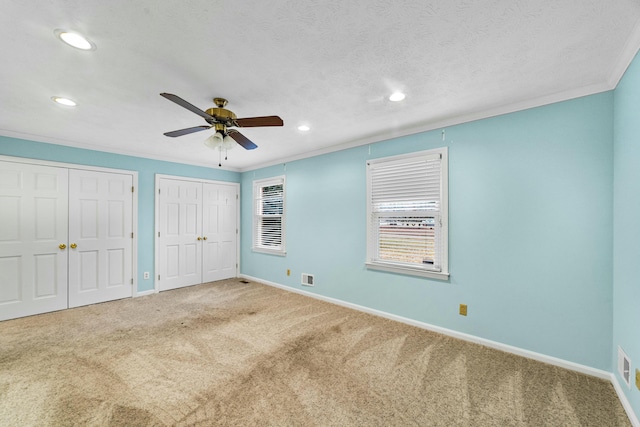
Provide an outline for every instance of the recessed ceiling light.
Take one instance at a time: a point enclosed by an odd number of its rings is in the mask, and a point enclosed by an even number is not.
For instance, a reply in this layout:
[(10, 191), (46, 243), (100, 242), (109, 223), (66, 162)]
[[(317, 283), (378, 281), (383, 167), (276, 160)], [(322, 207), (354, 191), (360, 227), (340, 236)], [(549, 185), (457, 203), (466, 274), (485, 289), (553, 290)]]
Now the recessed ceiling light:
[(297, 128), (299, 131), (306, 132), (310, 130), (310, 127), (307, 125), (301, 125)]
[(53, 96), (55, 97), (50, 98), (55, 102), (62, 105), (67, 106), (73, 107), (77, 105), (77, 103), (76, 102), (72, 100), (67, 98)]
[(82, 50), (95, 50), (97, 46), (85, 37), (75, 32), (68, 31), (60, 29), (55, 29), (54, 33), (60, 40), (69, 45), (75, 48)]
[(404, 100), (406, 96), (404, 93), (400, 92), (395, 92), (389, 96), (389, 100), (393, 102), (398, 102)]

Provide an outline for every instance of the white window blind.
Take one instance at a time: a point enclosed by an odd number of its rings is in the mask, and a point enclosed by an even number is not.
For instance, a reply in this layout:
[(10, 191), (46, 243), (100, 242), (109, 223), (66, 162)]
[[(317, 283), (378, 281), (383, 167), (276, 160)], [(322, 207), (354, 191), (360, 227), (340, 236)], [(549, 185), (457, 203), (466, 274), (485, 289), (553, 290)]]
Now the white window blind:
[(285, 201), (285, 181), (284, 177), (278, 177), (265, 180), (254, 181), (254, 211), (253, 234), (253, 250), (281, 254), (285, 254), (284, 233)]
[(375, 267), (386, 267), (393, 270), (420, 271), (428, 271), (447, 274), (446, 245), (446, 196), (446, 179), (442, 178), (446, 170), (446, 150), (440, 149), (403, 156), (372, 160), (368, 164), (367, 170), (368, 196), (368, 256), (367, 265)]

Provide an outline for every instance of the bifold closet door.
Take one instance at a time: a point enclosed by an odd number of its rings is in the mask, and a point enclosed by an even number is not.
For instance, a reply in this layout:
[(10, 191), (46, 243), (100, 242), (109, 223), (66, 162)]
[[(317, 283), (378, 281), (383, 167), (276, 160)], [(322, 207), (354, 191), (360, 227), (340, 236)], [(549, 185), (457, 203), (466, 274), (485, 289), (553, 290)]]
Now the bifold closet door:
[(158, 271), (159, 279), (159, 290), (162, 291), (202, 283), (202, 184), (197, 182), (163, 178), (159, 180), (159, 210), (157, 230), (159, 234), (157, 238), (159, 261)]
[(74, 307), (130, 297), (132, 293), (133, 276), (132, 271), (133, 228), (132, 215), (133, 195), (132, 190), (132, 175), (71, 169), (69, 175), (69, 307)]
[(68, 169), (62, 168), (0, 161), (0, 320), (25, 316), (67, 308), (67, 299)]

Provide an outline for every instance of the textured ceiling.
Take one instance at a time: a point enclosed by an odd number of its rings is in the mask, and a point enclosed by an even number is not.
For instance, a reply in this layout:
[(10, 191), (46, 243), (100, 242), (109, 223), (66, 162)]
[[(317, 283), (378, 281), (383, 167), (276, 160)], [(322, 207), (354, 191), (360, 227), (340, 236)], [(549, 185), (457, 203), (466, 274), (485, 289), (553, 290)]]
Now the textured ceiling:
[[(158, 1), (70, 0), (28, 1), (0, 0), (2, 13), (0, 31), (3, 60), (0, 69), (0, 135), (200, 165), (218, 166), (218, 153), (202, 145), (211, 130), (171, 139), (162, 132), (206, 124), (202, 118), (159, 96), (161, 92), (174, 93), (202, 109), (213, 107), (212, 97), (225, 97), (238, 117), (280, 115), (285, 127), (241, 129), (260, 148), (248, 152), (238, 146), (229, 152), (224, 168), (244, 170), (328, 151), (612, 89), (640, 46), (640, 3), (636, 0), (409, 0), (398, 2), (383, 0)], [(79, 31), (96, 43), (98, 49), (87, 53), (67, 46), (54, 37), (55, 28)], [(75, 108), (57, 106), (51, 96), (67, 96), (79, 102)], [(396, 89), (407, 93), (405, 101), (395, 104), (386, 99)], [(299, 124), (309, 124), (311, 131), (304, 133), (297, 130)]]

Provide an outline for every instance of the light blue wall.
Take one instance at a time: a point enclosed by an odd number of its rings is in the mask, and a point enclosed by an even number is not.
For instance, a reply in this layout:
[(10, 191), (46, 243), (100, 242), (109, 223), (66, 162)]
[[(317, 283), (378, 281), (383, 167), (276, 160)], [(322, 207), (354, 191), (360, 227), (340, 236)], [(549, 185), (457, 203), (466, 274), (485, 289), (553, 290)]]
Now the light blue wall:
[[(242, 183), (241, 271), (245, 274), (300, 289), (300, 273), (314, 273), (317, 282), (313, 292), (609, 371), (613, 369), (611, 354), (612, 340), (613, 130), (613, 92), (606, 93), (447, 128), (444, 143), (440, 131), (423, 133), (240, 174), (225, 171), (0, 137), (0, 154), (139, 171), (139, 291), (152, 289), (152, 280), (142, 280), (142, 271), (153, 271), (154, 174), (159, 173)], [(365, 270), (365, 160), (438, 147), (449, 146), (450, 210), (450, 278), (447, 282)], [(251, 200), (252, 180), (284, 174), (287, 178), (287, 257), (272, 256), (251, 251)], [(469, 304), (469, 316), (463, 317), (456, 314), (460, 303)]]
[(0, 136), (0, 155), (14, 156), (76, 164), (138, 171), (138, 292), (153, 289), (153, 279), (143, 280), (143, 272), (148, 271), (154, 278), (154, 196), (155, 174), (163, 174), (232, 182), (239, 182), (239, 173), (221, 170), (216, 167), (217, 163), (210, 168), (192, 166), (176, 163), (160, 161), (69, 147), (10, 138)]
[[(617, 359), (617, 345), (621, 346), (632, 362), (632, 383), (630, 391), (624, 384), (623, 388), (636, 414), (640, 414), (640, 391), (634, 386), (635, 369), (640, 369), (640, 113), (640, 57), (635, 58), (615, 91), (614, 114), (614, 259), (613, 267), (614, 279), (613, 361)], [(622, 379), (618, 377), (618, 381), (623, 384)]]
[[(445, 143), (440, 130), (400, 138), (244, 173), (241, 178), (242, 206), (241, 273), (296, 288), (300, 288), (300, 273), (315, 274), (316, 286), (305, 290), (604, 370), (611, 371), (612, 315), (613, 92), (609, 92), (447, 128)], [(365, 160), (443, 146), (449, 147), (450, 210), (450, 281), (441, 281), (367, 270), (364, 265), (366, 246)], [(252, 180), (286, 174), (287, 254), (284, 258), (251, 251), (251, 200)], [(458, 315), (458, 304), (468, 304), (468, 317)]]

